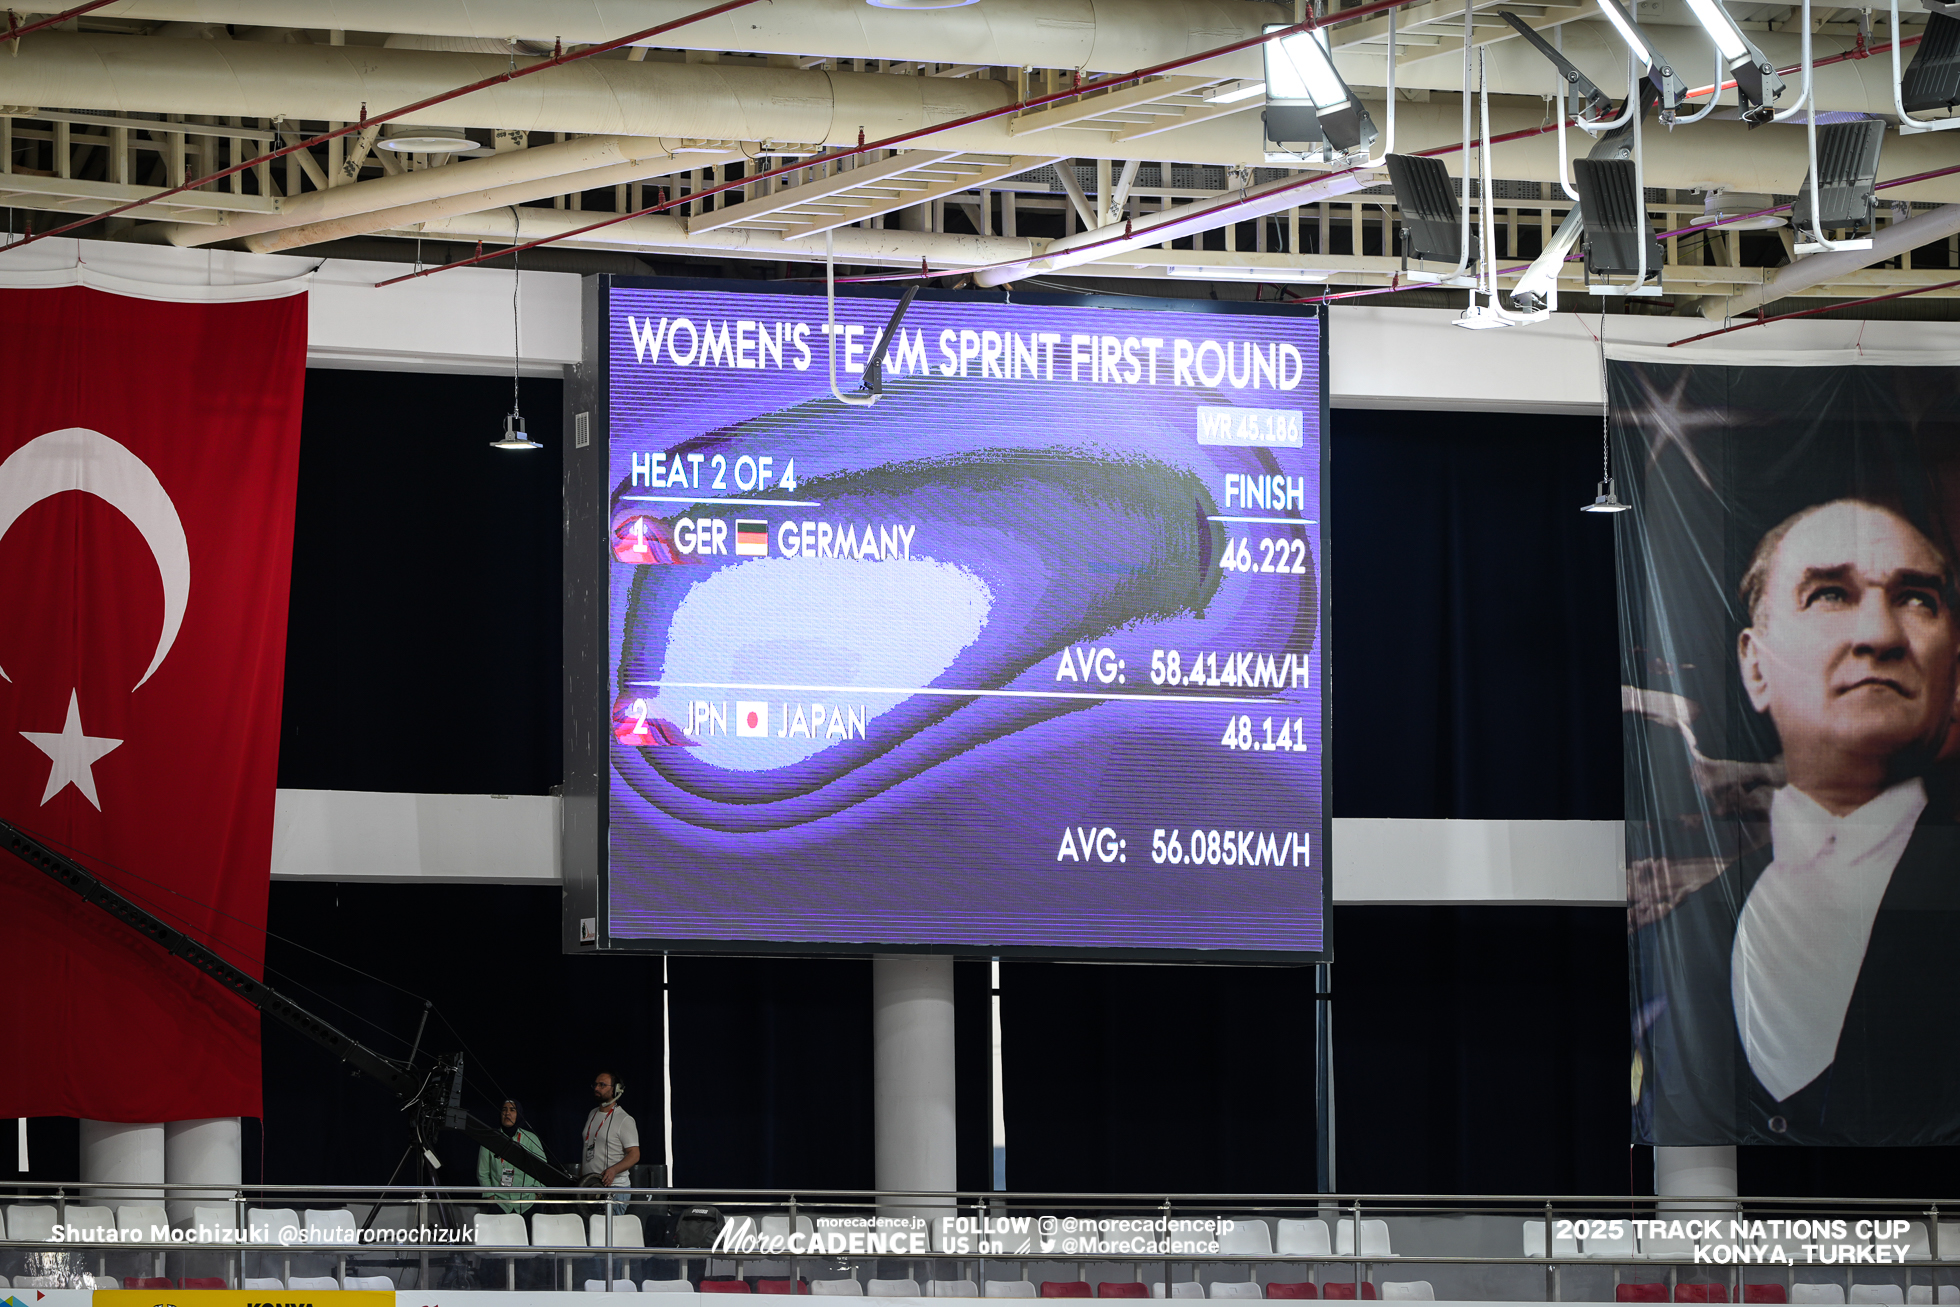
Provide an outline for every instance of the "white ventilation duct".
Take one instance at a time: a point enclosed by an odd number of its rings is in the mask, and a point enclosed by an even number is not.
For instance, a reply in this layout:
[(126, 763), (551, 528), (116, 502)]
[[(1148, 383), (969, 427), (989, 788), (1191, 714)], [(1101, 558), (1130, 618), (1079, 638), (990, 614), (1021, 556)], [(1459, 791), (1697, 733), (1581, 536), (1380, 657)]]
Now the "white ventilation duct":
[[(1708, 297), (1702, 301), (1703, 315), (1710, 320), (1721, 321), (1746, 315), (1771, 302), (1832, 281), (1891, 258), (1903, 255), (1918, 247), (1960, 233), (1960, 204), (1949, 204), (1873, 231), (1871, 249), (1817, 253), (1788, 264), (1760, 286), (1745, 288), (1732, 295)], [(1853, 297), (1886, 292), (1874, 289), (1855, 293)]]
[[(615, 183), (610, 175), (606, 181), (573, 181), (569, 177), (597, 170), (626, 173), (618, 179), (629, 181), (682, 167), (693, 168), (739, 156), (702, 159), (693, 155), (679, 156), (679, 163), (663, 143), (644, 137), (594, 136), (465, 160), (443, 167), (409, 172), (284, 198), (274, 213), (229, 213), (222, 222), (204, 224), (180, 223), (157, 224), (147, 235), (178, 246), (202, 246), (303, 225), (354, 221), (354, 227), (337, 235), (349, 235), (397, 224), (385, 221), (360, 229), (357, 215), (467, 196), (462, 212)], [(491, 190), (516, 185), (526, 188), (521, 199), (484, 198)]]
[[(1292, 22), (1292, 5), (1234, 0), (1003, 0), (923, 13), (875, 7), (860, 0), (798, 0), (794, 3), (757, 3), (662, 34), (655, 43), (670, 48), (1122, 72), (1169, 61), (1258, 35), (1266, 24)], [(705, 8), (701, 0), (637, 0), (630, 4), (569, 0), (218, 0), (121, 0), (94, 14), (152, 22), (160, 19), (431, 35), (503, 42), (512, 35), (576, 45), (611, 40)], [(1238, 57), (1246, 74), (1257, 73), (1257, 49)]]

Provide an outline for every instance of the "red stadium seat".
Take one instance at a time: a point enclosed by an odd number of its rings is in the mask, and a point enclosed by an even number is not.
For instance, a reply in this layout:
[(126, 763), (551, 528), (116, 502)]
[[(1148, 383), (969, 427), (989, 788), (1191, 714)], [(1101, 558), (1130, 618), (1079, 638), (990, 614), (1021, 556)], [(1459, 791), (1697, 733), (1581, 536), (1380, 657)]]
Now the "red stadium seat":
[(746, 1281), (738, 1279), (703, 1279), (699, 1285), (699, 1293), (730, 1293), (745, 1294), (751, 1292), (750, 1287)]
[(1615, 1292), (1615, 1301), (1621, 1303), (1664, 1303), (1668, 1301), (1667, 1286), (1663, 1283), (1623, 1284), (1616, 1286)]
[(1097, 1284), (1097, 1297), (1110, 1299), (1121, 1298), (1148, 1298), (1150, 1294), (1150, 1286), (1140, 1282), (1107, 1281)]
[(761, 1294), (793, 1295), (799, 1293), (808, 1295), (811, 1291), (808, 1282), (800, 1279), (793, 1282), (787, 1279), (758, 1279), (754, 1286), (754, 1292)]
[(1674, 1300), (1678, 1303), (1728, 1303), (1727, 1286), (1715, 1284), (1687, 1284), (1676, 1286)]
[(224, 1290), (228, 1287), (223, 1277), (183, 1277), (179, 1286), (184, 1290)]
[[(1354, 1283), (1329, 1283), (1321, 1286), (1321, 1298), (1332, 1300), (1353, 1300), (1356, 1296)], [(1360, 1297), (1364, 1300), (1377, 1300), (1378, 1294), (1375, 1285), (1371, 1282), (1363, 1282), (1361, 1286), (1362, 1292)]]
[(1266, 1287), (1266, 1296), (1270, 1299), (1318, 1299), (1317, 1286), (1309, 1282), (1297, 1283), (1269, 1283)]
[(1742, 1301), (1746, 1304), (1784, 1304), (1788, 1301), (1786, 1286), (1781, 1284), (1744, 1284)]
[(133, 1277), (122, 1280), (124, 1288), (131, 1289), (158, 1290), (158, 1289), (171, 1290), (178, 1287), (173, 1279), (165, 1277)]
[(1091, 1286), (1085, 1281), (1062, 1282), (1050, 1281), (1043, 1281), (1040, 1286), (1040, 1298), (1089, 1298), (1093, 1296)]

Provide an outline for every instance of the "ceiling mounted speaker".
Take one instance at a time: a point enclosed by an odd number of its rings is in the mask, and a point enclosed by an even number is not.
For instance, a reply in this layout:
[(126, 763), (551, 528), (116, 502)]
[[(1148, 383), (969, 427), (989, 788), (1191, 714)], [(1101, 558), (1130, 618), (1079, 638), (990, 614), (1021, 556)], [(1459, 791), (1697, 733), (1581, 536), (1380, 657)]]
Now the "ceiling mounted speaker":
[(1461, 211), (1451, 178), (1442, 160), (1434, 157), (1389, 154), (1385, 159), (1406, 239), (1409, 258), (1455, 263), (1462, 260)]

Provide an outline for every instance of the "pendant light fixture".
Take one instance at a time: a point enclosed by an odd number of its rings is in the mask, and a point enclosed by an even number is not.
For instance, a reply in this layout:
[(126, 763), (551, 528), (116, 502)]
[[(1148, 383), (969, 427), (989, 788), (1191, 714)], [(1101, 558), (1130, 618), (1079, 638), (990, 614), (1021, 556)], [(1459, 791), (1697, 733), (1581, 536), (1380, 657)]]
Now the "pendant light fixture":
[(1610, 468), (1609, 417), (1610, 403), (1604, 344), (1604, 322), (1605, 314), (1602, 309), (1601, 325), (1597, 338), (1599, 343), (1602, 387), (1602, 478), (1598, 485), (1598, 492), (1593, 502), (1583, 506), (1580, 511), (1595, 513), (1620, 513), (1628, 510), (1630, 505), (1618, 500)]
[(513, 243), (512, 250), (513, 272), (513, 376), (512, 409), (505, 419), (503, 436), (490, 444), (495, 448), (509, 450), (536, 450), (544, 447), (528, 437), (519, 405), (519, 382), (521, 367), (521, 346), (519, 334), (519, 294), (520, 282), (517, 248), (520, 242), (518, 208), (513, 204)]

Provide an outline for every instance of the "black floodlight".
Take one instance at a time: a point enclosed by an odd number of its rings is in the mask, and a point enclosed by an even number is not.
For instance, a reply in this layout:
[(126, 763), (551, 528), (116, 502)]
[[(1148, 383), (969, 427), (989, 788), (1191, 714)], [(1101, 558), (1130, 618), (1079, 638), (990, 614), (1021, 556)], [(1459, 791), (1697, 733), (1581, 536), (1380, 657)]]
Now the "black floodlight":
[(1900, 82), (1900, 91), (1905, 110), (1910, 113), (1950, 108), (1960, 104), (1960, 19), (1947, 13), (1929, 10), (1924, 35)]
[(1311, 104), (1297, 105), (1272, 105), (1270, 101), (1263, 113), (1266, 138), (1273, 145), (1282, 147), (1295, 146), (1300, 153), (1326, 139), (1317, 113)]
[(1772, 120), (1774, 114), (1773, 103), (1785, 89), (1785, 85), (1772, 62), (1748, 38), (1719, 0), (1688, 0), (1688, 6), (1718, 48), (1725, 65), (1736, 79), (1738, 94), (1744, 109), (1742, 118), (1753, 126)]
[(1648, 244), (1644, 268), (1649, 277), (1659, 275), (1665, 254), (1646, 221), (1644, 198), (1638, 190), (1636, 164), (1630, 159), (1577, 159), (1573, 161), (1575, 187), (1579, 191), (1585, 246), (1585, 265), (1589, 274), (1606, 276), (1635, 275), (1641, 271), (1640, 243), (1643, 233)]
[(1843, 229), (1870, 231), (1875, 207), (1875, 183), (1885, 126), (1883, 119), (1871, 119), (1817, 126), (1816, 165), (1822, 180), (1813, 214), (1811, 193), (1813, 178), (1807, 174), (1792, 209), (1793, 225), (1815, 237), (1823, 231)]
[[(1263, 44), (1268, 106), (1268, 137), (1277, 141), (1302, 139), (1289, 133), (1300, 128), (1284, 123), (1278, 125), (1289, 135), (1274, 137), (1272, 107), (1310, 107), (1315, 112), (1320, 137), (1334, 150), (1343, 154), (1372, 146), (1379, 134), (1371, 118), (1337, 71), (1322, 28), (1270, 38)], [(1268, 34), (1287, 31), (1284, 25), (1271, 25), (1265, 29)]]
[(1385, 159), (1392, 189), (1401, 213), (1406, 255), (1417, 260), (1432, 260), (1456, 264), (1463, 261), (1461, 211), (1448, 170), (1439, 158), (1408, 155), (1388, 154)]
[(1582, 116), (1597, 119), (1603, 118), (1612, 110), (1612, 101), (1600, 88), (1536, 31), (1510, 11), (1498, 11), (1500, 16), (1554, 65), (1562, 79), (1567, 82), (1573, 93), (1583, 104), (1585, 111)]
[(1619, 0), (1597, 0), (1599, 8), (1644, 67), (1649, 80), (1660, 94), (1659, 106), (1662, 122), (1671, 121), (1675, 111), (1686, 97), (1687, 87), (1665, 58), (1646, 36)]

